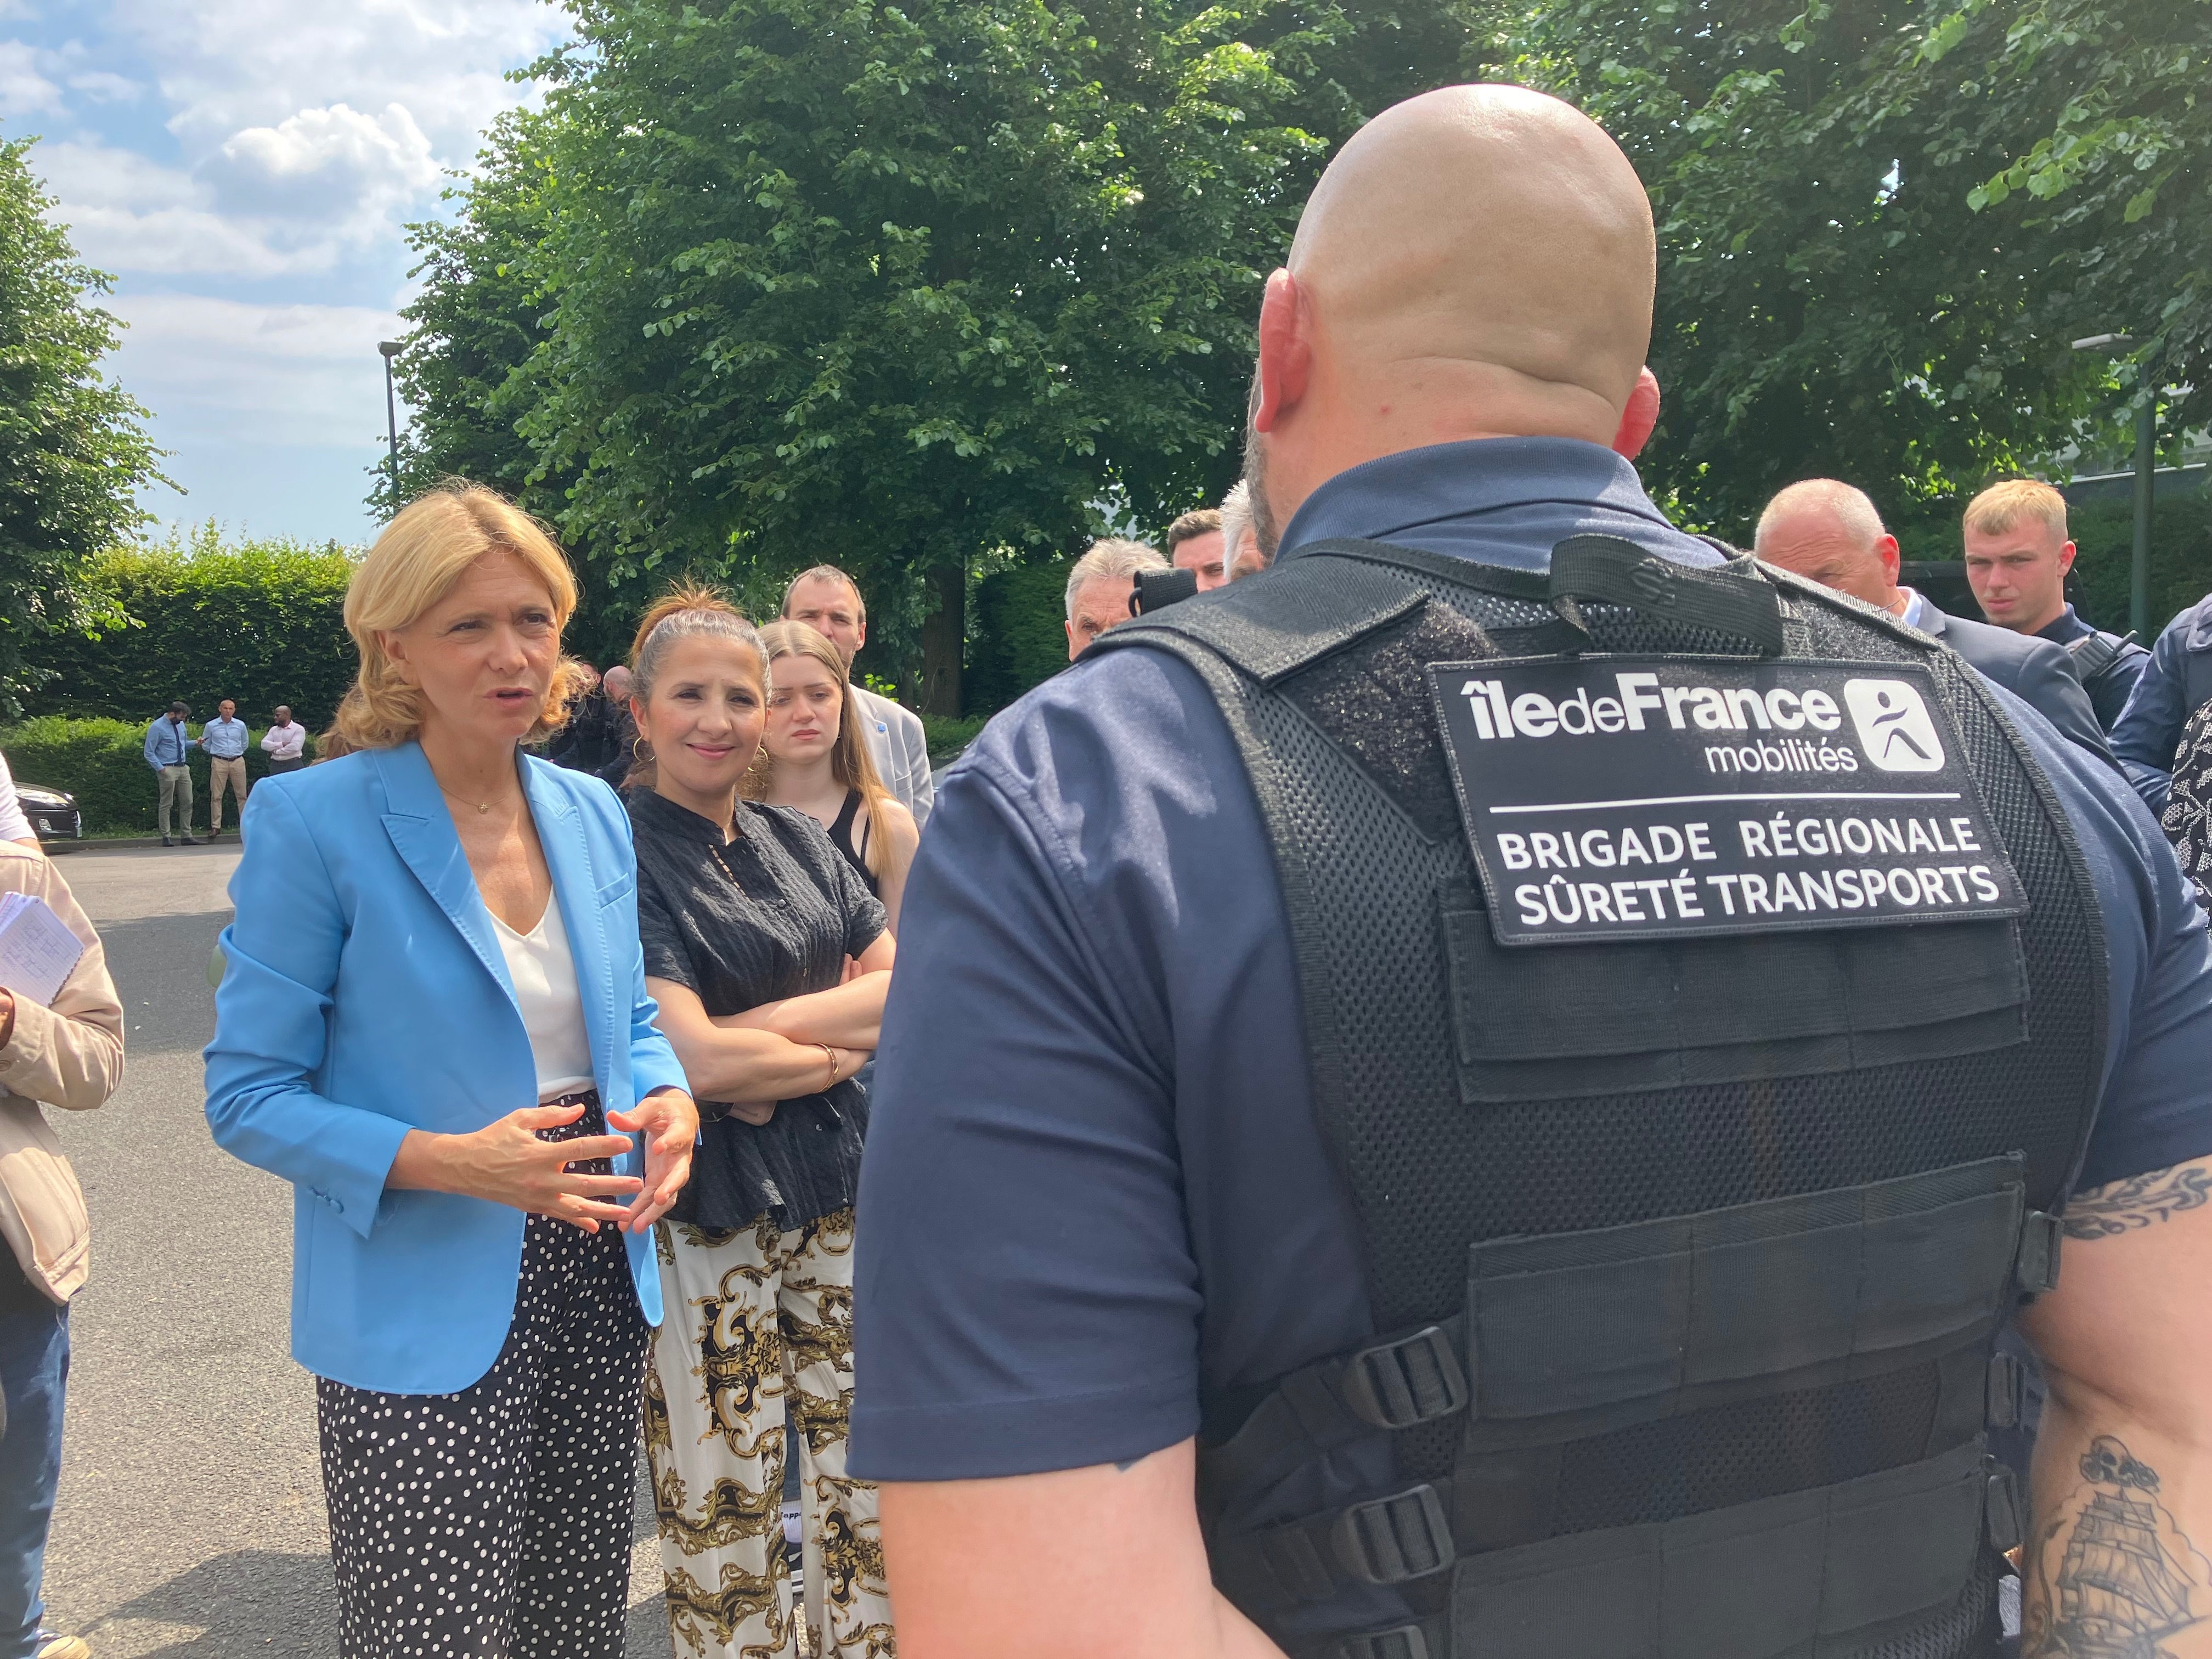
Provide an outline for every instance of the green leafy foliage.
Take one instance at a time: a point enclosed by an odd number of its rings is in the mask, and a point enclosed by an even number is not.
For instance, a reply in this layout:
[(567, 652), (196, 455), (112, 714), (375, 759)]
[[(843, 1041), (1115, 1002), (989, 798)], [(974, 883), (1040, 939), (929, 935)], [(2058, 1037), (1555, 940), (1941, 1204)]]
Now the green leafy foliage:
[[(827, 560), (861, 578), (884, 675), (912, 686), (925, 617), (957, 643), (967, 576), (988, 550), (1053, 561), (1103, 528), (1104, 503), (1151, 521), (1217, 496), (1235, 475), (1261, 277), (1285, 251), (1298, 207), (1331, 146), (1383, 103), (1465, 75), (1486, 43), (1483, 4), (1177, 3), (829, 0), (571, 0), (580, 41), (537, 68), (550, 89), (544, 112), (496, 126), (455, 226), (417, 232), (426, 282), (403, 368), (419, 415), (409, 487), (456, 469), (513, 484), (580, 555), (589, 599), (582, 636), (613, 639), (666, 575), (688, 568), (738, 586)], [(948, 714), (958, 678), (938, 663), (925, 691)]]
[(1011, 566), (983, 578), (975, 589), (978, 636), (971, 653), (967, 687), (969, 712), (981, 713), (1001, 708), (1066, 665), (1065, 590), (1071, 563), (1065, 560)]
[(1651, 191), (1661, 233), (1661, 288), (1652, 357), (1669, 399), (1646, 470), (1689, 519), (1741, 538), (1771, 489), (1793, 478), (1827, 473), (1860, 483), (1900, 510), (1956, 495), (1997, 470), (2023, 471), (2085, 436), (2094, 448), (2123, 412), (2136, 377), (2069, 349), (2072, 338), (2104, 331), (2166, 332), (2167, 378), (2202, 387), (2174, 424), (2200, 417), (2212, 386), (2205, 179), (2212, 133), (2197, 87), (2212, 50), (2212, 0), (2035, 0), (2025, 4), (1930, 0), (1559, 0), (1532, 9), (1520, 40), (1520, 74), (1578, 100), (1620, 138)]
[(136, 505), (136, 491), (155, 477), (158, 455), (140, 426), (147, 412), (99, 372), (100, 361), (114, 348), (121, 325), (87, 300), (108, 291), (109, 278), (78, 262), (66, 233), (46, 216), (53, 205), (30, 172), (28, 141), (0, 142), (0, 713), (15, 713), (43, 678), (32, 658), (54, 637), (92, 627), (106, 616), (78, 586), (79, 568), (99, 550), (135, 532), (144, 518)]
[[(157, 781), (143, 757), (147, 721), (44, 716), (0, 729), (0, 749), (17, 781), (68, 791), (76, 797), (87, 834), (152, 834), (157, 830)], [(204, 827), (208, 823), (208, 759), (195, 750), (187, 761), (194, 779), (194, 822)], [(246, 754), (249, 785), (267, 775), (268, 759), (258, 746), (266, 727), (252, 726)], [(234, 827), (238, 820), (231, 801), (226, 797), (225, 826)], [(202, 727), (188, 722), (187, 732), (197, 737)], [(316, 750), (311, 736), (306, 750), (311, 758)]]
[(180, 696), (200, 715), (211, 714), (222, 696), (235, 699), (243, 719), (263, 719), (280, 702), (313, 730), (325, 725), (356, 672), (356, 656), (343, 621), (343, 601), (355, 559), (345, 549), (263, 538), (230, 544), (211, 524), (160, 543), (109, 549), (84, 565), (83, 585), (120, 621), (92, 635), (49, 633), (32, 659), (44, 682), (27, 701), (34, 713), (116, 716), (145, 722)]

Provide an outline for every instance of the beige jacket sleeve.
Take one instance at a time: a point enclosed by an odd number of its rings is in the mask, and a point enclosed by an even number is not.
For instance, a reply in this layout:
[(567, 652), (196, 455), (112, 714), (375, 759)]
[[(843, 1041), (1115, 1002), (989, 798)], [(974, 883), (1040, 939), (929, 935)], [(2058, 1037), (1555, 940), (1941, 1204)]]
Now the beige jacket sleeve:
[(11, 1249), (30, 1279), (61, 1303), (83, 1284), (88, 1266), (88, 1221), (80, 1187), (42, 1110), (42, 1103), (82, 1111), (100, 1106), (120, 1084), (124, 1069), (124, 1017), (99, 939), (53, 863), (25, 849), (0, 844), (0, 892), (21, 891), (40, 896), (87, 946), (51, 1008), (16, 998), (13, 1030), (0, 1053), (0, 1241)]

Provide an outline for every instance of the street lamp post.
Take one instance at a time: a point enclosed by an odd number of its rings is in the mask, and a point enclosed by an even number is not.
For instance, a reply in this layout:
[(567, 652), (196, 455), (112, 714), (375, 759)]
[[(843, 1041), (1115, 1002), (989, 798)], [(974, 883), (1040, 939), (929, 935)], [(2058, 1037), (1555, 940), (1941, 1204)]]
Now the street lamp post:
[[(2148, 568), (2156, 448), (2156, 387), (2154, 376), (2154, 352), (2143, 357), (2139, 368), (2139, 385), (2144, 397), (2137, 413), (2133, 486), (2134, 518), (2130, 588), (2130, 627), (2136, 637), (2147, 637), (2150, 630)], [(2072, 342), (2074, 349), (2115, 357), (2123, 356), (2141, 343), (2128, 334), (2103, 334)]]
[(393, 361), (402, 349), (402, 342), (383, 341), (377, 345), (384, 362), (386, 395), (389, 451), (389, 481), (392, 511), (396, 514), (398, 508), (399, 476), (399, 456), (398, 446), (393, 368)]

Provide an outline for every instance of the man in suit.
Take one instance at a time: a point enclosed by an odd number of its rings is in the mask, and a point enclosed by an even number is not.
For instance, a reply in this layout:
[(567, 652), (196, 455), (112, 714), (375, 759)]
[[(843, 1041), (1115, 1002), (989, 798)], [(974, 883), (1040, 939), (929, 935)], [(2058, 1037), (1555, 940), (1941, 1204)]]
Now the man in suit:
[(1910, 626), (1938, 638), (1989, 679), (2028, 702), (2068, 739), (2115, 764), (2093, 707), (2062, 647), (2029, 635), (1947, 615), (1911, 588), (1899, 586), (1899, 550), (1866, 494), (1836, 480), (1810, 479), (1788, 485), (1768, 503), (1757, 528), (1753, 549), (1759, 558), (1888, 612)]
[[(935, 796), (924, 730), (918, 714), (854, 683), (849, 685), (848, 706), (863, 722), (863, 735), (884, 786), (913, 814), (918, 827), (925, 827)], [(855, 581), (836, 567), (821, 564), (799, 574), (787, 587), (781, 611), (782, 619), (805, 623), (826, 636), (843, 656), (849, 678), (853, 661), (866, 639), (866, 611)]]

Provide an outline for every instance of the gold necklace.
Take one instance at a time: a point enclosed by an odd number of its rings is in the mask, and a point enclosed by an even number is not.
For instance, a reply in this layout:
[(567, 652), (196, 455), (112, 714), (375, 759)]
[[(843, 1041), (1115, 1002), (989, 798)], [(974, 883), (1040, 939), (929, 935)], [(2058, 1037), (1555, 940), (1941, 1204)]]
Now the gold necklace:
[(488, 814), (493, 803), (489, 802), (478, 803), (470, 801), (440, 784), (441, 790), (450, 800), (472, 805), (479, 816)]

